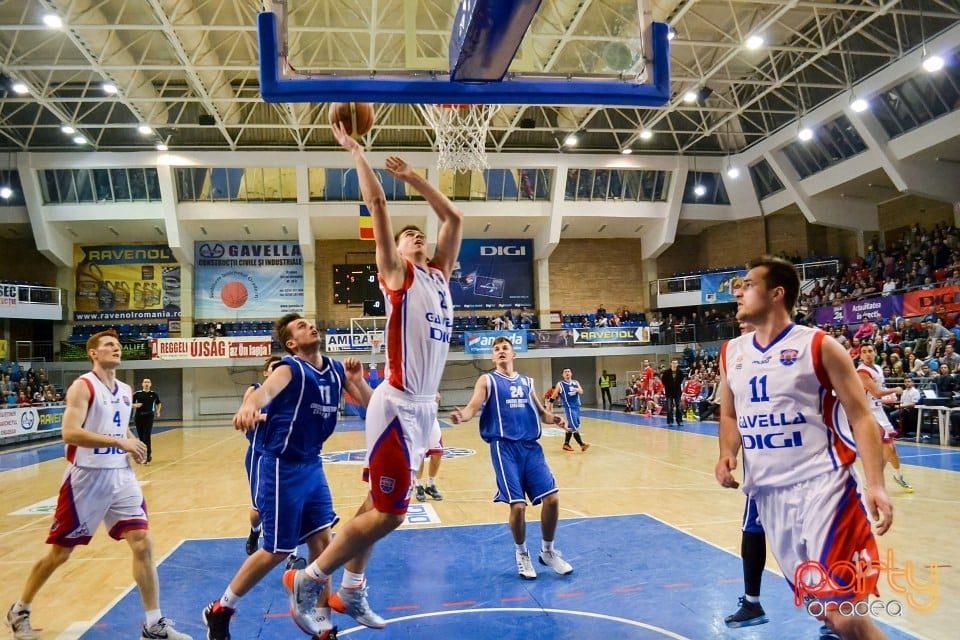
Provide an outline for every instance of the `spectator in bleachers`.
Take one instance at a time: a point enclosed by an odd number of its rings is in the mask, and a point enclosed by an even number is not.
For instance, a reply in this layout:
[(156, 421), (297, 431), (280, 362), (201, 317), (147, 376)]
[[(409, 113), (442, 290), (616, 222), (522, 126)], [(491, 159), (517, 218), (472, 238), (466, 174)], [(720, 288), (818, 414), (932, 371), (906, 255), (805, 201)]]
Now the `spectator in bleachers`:
[(944, 347), (943, 355), (940, 359), (940, 363), (947, 364), (949, 369), (951, 372), (956, 371), (958, 366), (960, 366), (960, 355), (955, 352), (954, 344), (948, 342)]
[(10, 378), (9, 374), (4, 374), (0, 383), (0, 395), (5, 396), (8, 391), (12, 390), (15, 386), (12, 382)]
[(955, 377), (951, 374), (947, 365), (944, 364), (939, 367), (939, 375), (933, 378), (933, 381), (936, 386), (938, 396), (942, 398), (947, 398), (952, 396), (953, 392), (958, 391)]
[(16, 401), (16, 407), (28, 407), (32, 406), (32, 402), (26, 391), (20, 390), (18, 394)]
[(5, 394), (6, 406), (11, 408), (16, 406), (17, 404), (18, 395), (16, 391), (10, 388)]

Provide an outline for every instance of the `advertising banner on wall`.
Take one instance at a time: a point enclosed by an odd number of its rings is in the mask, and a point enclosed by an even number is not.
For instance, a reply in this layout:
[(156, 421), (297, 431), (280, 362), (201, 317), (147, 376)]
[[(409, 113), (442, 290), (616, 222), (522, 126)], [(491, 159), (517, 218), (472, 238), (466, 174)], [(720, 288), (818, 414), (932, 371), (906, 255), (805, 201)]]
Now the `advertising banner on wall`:
[(606, 328), (574, 329), (574, 343), (579, 344), (589, 343), (593, 344), (650, 342), (649, 327), (608, 327)]
[(58, 430), (62, 429), (62, 419), (65, 408), (63, 405), (0, 409), (0, 438), (4, 438)]
[(74, 245), (74, 259), (76, 283), (74, 320), (79, 321), (135, 321), (164, 320), (180, 317), (180, 267), (167, 245), (104, 245), (88, 246)]
[(907, 317), (920, 316), (937, 313), (960, 311), (960, 287), (954, 285), (925, 290), (912, 291), (903, 295), (903, 316)]
[(249, 241), (245, 242), (198, 242), (195, 246), (195, 298), (194, 317), (200, 320), (251, 319), (272, 318), (291, 312), (304, 312), (304, 283), (303, 262), (299, 244), (295, 241)]
[(272, 345), (270, 336), (253, 336), (251, 337), (212, 338), (164, 338), (151, 340), (151, 353), (153, 359), (166, 360), (256, 358), (268, 358), (272, 352)]
[(464, 333), (464, 349), (466, 353), (475, 354), (492, 354), (494, 340), (498, 337), (507, 337), (512, 342), (514, 352), (525, 352), (528, 350), (526, 332), (500, 331), (468, 331)]
[(451, 277), (450, 287), (455, 307), (460, 309), (533, 308), (533, 240), (463, 240), (457, 262)]
[[(134, 360), (151, 360), (150, 343), (148, 340), (141, 340), (131, 341), (123, 340), (121, 343), (121, 355), (123, 361)], [(65, 361), (84, 361), (88, 359), (85, 342), (60, 342), (60, 360)]]
[(352, 351), (376, 351), (383, 348), (384, 332), (380, 331), (369, 331), (371, 332), (345, 333), (327, 333), (325, 337), (325, 351), (329, 352)]
[(911, 315), (904, 312), (904, 297), (896, 295), (870, 298), (856, 301), (846, 302), (841, 305), (820, 307), (815, 311), (815, 318), (818, 325), (833, 324), (860, 324), (866, 319), (888, 318), (894, 313), (906, 316)]
[(735, 302), (734, 291), (736, 285), (748, 273), (744, 270), (727, 272), (706, 274), (701, 275), (701, 300), (703, 304), (718, 304), (722, 303)]

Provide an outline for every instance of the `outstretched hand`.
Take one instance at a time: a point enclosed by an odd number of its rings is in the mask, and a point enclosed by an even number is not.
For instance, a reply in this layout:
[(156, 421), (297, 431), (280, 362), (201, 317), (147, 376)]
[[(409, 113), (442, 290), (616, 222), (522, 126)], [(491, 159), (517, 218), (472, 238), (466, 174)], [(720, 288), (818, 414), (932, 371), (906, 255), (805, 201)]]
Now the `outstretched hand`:
[(338, 143), (346, 150), (352, 152), (361, 148), (358, 142), (347, 132), (343, 122), (334, 122), (331, 126), (334, 136)]
[(416, 175), (415, 171), (401, 158), (396, 156), (391, 156), (386, 159), (385, 166), (387, 170), (392, 176), (405, 182)]

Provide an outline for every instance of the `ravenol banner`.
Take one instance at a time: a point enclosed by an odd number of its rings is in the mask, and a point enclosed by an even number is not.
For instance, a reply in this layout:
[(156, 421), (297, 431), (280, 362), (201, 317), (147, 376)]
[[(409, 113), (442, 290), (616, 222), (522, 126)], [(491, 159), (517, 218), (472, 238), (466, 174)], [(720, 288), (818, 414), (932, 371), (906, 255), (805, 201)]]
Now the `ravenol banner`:
[(704, 304), (715, 304), (731, 302), (735, 302), (734, 293), (735, 289), (746, 275), (746, 270), (718, 273), (706, 274), (700, 275), (701, 281), (701, 302)]
[(270, 318), (292, 312), (304, 312), (304, 283), (303, 262), (299, 244), (295, 241), (249, 241), (245, 242), (200, 242), (195, 245), (195, 297), (194, 318), (201, 320), (233, 318), (239, 319)]
[(606, 328), (574, 329), (574, 344), (580, 344), (589, 343), (593, 344), (608, 343), (650, 343), (649, 327), (608, 327)]
[(463, 240), (457, 262), (451, 277), (450, 287), (455, 307), (462, 309), (533, 308), (533, 241), (527, 240)]
[(74, 259), (76, 283), (74, 320), (79, 321), (135, 321), (159, 319), (163, 320), (180, 318), (180, 267), (167, 245), (104, 245), (88, 246), (74, 245)]
[(528, 350), (526, 332), (500, 331), (466, 331), (464, 335), (465, 352), (472, 354), (491, 354), (493, 351), (494, 340), (501, 336), (506, 337), (512, 342), (514, 352), (525, 352)]

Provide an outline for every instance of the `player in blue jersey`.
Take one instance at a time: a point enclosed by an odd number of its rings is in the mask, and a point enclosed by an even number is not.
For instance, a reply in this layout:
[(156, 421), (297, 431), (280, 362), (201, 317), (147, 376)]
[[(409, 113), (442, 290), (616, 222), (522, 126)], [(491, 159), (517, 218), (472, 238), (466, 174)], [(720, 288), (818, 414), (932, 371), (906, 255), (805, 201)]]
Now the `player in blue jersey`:
[[(250, 470), (255, 468), (254, 458), (255, 454), (254, 441), (258, 429), (254, 428), (246, 431), (245, 435), (249, 442), (244, 461), (244, 465), (251, 488), (251, 497), (252, 503), (249, 513), (250, 529), (245, 548), (247, 555), (251, 555), (257, 550), (262, 528), (260, 514), (257, 508), (255, 490), (256, 484)], [(274, 367), (282, 358), (278, 356), (272, 356), (265, 362), (262, 374), (264, 379), (268, 378)], [(248, 387), (244, 395), (244, 401), (261, 386), (260, 382), (255, 382)]]
[(586, 451), (591, 445), (583, 441), (580, 434), (580, 422), (581, 396), (584, 390), (578, 381), (573, 379), (571, 368), (565, 368), (562, 372), (562, 379), (556, 383), (553, 395), (563, 408), (567, 425), (567, 431), (562, 449), (569, 452), (575, 451), (570, 443), (571, 437), (575, 438), (582, 451)]
[(467, 421), (480, 412), (480, 433), (484, 441), (489, 443), (498, 490), (493, 501), (507, 503), (510, 507), (509, 523), (516, 547), (515, 553), (519, 575), (525, 579), (535, 579), (537, 575), (527, 550), (525, 514), (528, 498), (534, 506), (542, 502), (541, 517), (542, 545), (538, 560), (561, 575), (570, 574), (574, 569), (553, 546), (559, 514), (558, 488), (538, 440), (541, 435), (540, 423), (567, 427), (564, 418), (547, 411), (539, 401), (531, 378), (519, 375), (513, 368), (516, 355), (509, 337), (497, 337), (494, 342), (492, 359), (496, 366), (493, 372), (480, 376), (470, 400), (465, 407), (454, 409), (450, 417), (455, 424)]
[[(329, 488), (319, 456), (323, 443), (335, 428), (341, 395), (345, 389), (365, 407), (372, 391), (363, 378), (362, 366), (357, 359), (349, 358), (342, 364), (320, 354), (321, 338), (314, 324), (296, 314), (287, 314), (275, 323), (279, 341), (290, 355), (281, 360), (260, 388), (248, 395), (233, 420), (235, 429), (246, 431), (256, 429), (251, 477), (257, 481), (256, 504), (262, 520), (264, 535), (263, 547), (250, 555), (235, 575), (221, 598), (207, 606), (203, 612), (209, 640), (229, 640), (229, 620), (239, 600), (304, 541), (312, 558), (316, 558), (331, 540), (330, 530), (337, 520)], [(312, 606), (310, 617), (295, 617), (295, 621), (307, 633), (324, 640), (335, 634), (324, 592)], [(269, 415), (261, 412), (269, 404)]]

